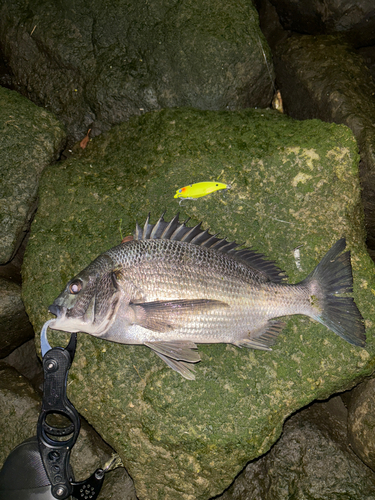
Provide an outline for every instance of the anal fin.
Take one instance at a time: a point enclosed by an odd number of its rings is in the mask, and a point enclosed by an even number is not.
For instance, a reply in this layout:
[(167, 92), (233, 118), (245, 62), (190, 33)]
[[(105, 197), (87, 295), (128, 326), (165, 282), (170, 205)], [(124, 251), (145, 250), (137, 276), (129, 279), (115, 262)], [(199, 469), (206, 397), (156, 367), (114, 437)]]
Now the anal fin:
[(259, 341), (269, 347), (275, 343), (278, 336), (286, 325), (284, 321), (278, 320), (272, 320), (267, 323), (265, 329), (261, 333), (256, 336), (251, 336), (254, 340)]
[(280, 320), (273, 320), (267, 322), (266, 326), (249, 334), (250, 338), (246, 338), (235, 341), (233, 344), (239, 347), (245, 347), (255, 349), (272, 351), (271, 347), (275, 342), (279, 334), (285, 326), (284, 322)]

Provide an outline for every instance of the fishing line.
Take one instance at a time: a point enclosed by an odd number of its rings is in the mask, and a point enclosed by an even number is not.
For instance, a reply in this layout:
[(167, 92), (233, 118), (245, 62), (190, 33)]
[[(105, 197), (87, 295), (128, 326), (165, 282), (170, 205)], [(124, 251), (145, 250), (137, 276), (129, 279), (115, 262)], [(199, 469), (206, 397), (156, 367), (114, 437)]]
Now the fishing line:
[(257, 40), (266, 65), (267, 71), (269, 75), (272, 87), (273, 87), (274, 93), (277, 93), (277, 90), (275, 85), (274, 80), (272, 76), (271, 69), (270, 71), (271, 66), (268, 62), (266, 54), (263, 48), (263, 45), (260, 38), (258, 34), (256, 34)]

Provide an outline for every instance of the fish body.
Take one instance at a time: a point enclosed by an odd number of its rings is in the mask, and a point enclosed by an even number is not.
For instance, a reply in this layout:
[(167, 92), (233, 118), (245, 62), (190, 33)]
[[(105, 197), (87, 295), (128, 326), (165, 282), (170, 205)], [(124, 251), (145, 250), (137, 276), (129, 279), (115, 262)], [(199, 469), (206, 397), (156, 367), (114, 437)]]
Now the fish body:
[(174, 198), (196, 199), (207, 195), (219, 190), (228, 189), (231, 187), (227, 184), (216, 182), (200, 182), (185, 186), (177, 190)]
[(352, 344), (365, 346), (365, 332), (362, 318), (352, 297), (342, 295), (352, 291), (352, 276), (349, 252), (342, 253), (346, 246), (344, 238), (338, 241), (306, 279), (295, 285), (285, 283), (285, 276), (276, 265), (250, 249), (237, 249), (238, 244), (216, 237), (201, 229), (200, 224), (192, 228), (180, 223), (177, 216), (167, 223), (162, 216), (154, 226), (147, 221), (143, 228), (137, 225), (134, 237), (103, 253), (68, 283), (64, 290), (48, 309), (57, 317), (51, 328), (71, 332), (81, 331), (111, 341), (127, 344), (141, 344), (149, 346), (171, 367), (186, 378), (193, 379), (192, 367), (200, 358), (196, 348), (198, 343), (226, 343), (268, 351), (285, 324), (280, 317), (303, 314), (319, 321)]

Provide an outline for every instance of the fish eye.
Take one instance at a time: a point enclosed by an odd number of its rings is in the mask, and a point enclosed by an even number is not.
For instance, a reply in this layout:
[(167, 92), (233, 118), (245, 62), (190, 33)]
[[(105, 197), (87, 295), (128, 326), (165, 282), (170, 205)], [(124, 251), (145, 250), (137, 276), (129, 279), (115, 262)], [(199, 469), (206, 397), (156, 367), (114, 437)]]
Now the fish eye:
[(69, 292), (72, 294), (77, 294), (81, 291), (82, 287), (82, 282), (79, 280), (74, 280), (69, 286)]

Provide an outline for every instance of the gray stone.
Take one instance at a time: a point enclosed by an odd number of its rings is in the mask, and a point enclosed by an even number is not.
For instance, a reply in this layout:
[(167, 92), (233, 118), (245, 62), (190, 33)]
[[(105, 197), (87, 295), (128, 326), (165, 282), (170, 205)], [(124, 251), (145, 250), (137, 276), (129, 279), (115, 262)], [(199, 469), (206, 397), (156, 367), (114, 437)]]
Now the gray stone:
[(18, 248), (13, 258), (6, 264), (0, 265), (0, 278), (4, 278), (8, 280), (14, 281), (15, 283), (22, 284), (21, 269), (22, 263), (25, 250), (27, 244), (28, 238), (29, 233), (27, 233), (21, 244)]
[[(334, 392), (350, 388), (357, 380), (373, 372), (375, 305), (372, 292), (375, 288), (373, 264), (365, 249), (359, 185), (357, 145), (350, 130), (343, 125), (329, 124), (316, 120), (300, 122), (272, 110), (247, 110), (240, 112), (217, 112), (177, 109), (150, 113), (130, 121), (93, 140), (83, 152), (44, 174), (40, 186), (40, 204), (24, 260), (24, 298), (29, 316), (37, 332), (50, 316), (47, 309), (69, 280), (99, 254), (117, 244), (151, 213), (153, 222), (166, 208), (166, 220), (180, 210), (181, 219), (191, 215), (193, 224), (203, 220), (204, 226), (232, 240), (242, 241), (275, 260), (294, 284), (304, 279), (334, 242), (344, 234), (352, 253), (355, 299), (366, 321), (368, 342), (365, 350), (351, 346), (325, 328), (303, 317), (290, 317), (271, 354), (222, 345), (198, 346), (203, 361), (196, 366), (196, 380), (190, 383), (170, 369), (146, 347), (119, 345), (79, 333), (77, 354), (70, 374), (69, 389), (74, 404), (100, 434), (120, 455), (133, 480), (139, 499), (206, 499), (223, 491), (250, 460), (265, 453), (279, 437), (284, 419), (293, 412), (317, 398), (326, 398)], [(231, 184), (231, 189), (179, 205), (173, 197), (177, 189), (192, 182), (218, 180)], [(51, 345), (66, 345), (70, 335), (49, 331)], [(300, 261), (295, 259), (294, 249), (300, 245)]]
[(321, 0), (270, 0), (276, 9), (284, 29), (311, 35), (334, 34), (338, 34), (356, 46), (365, 46), (372, 45), (375, 41), (375, 26), (374, 5), (373, 0), (362, 0), (359, 2), (355, 0), (325, 0), (323, 4)]
[(41, 400), (40, 395), (36, 392), (28, 381), (13, 368), (8, 366), (4, 363), (0, 363), (0, 467), (1, 467), (9, 453), (20, 443), (36, 434), (37, 422), (41, 405)]
[(36, 106), (31, 102), (13, 91), (0, 87), (0, 133), (1, 137), (0, 152), (0, 264), (4, 264), (11, 260), (25, 236), (30, 219), (35, 210), (39, 177), (44, 168), (58, 157), (65, 139), (65, 133), (61, 125), (51, 113)]
[(375, 435), (374, 431), (375, 427), (375, 379), (370, 379), (357, 386), (350, 394), (350, 401), (348, 407), (349, 413), (348, 424), (349, 438), (354, 452), (375, 472)]
[(369, 70), (373, 80), (375, 81), (375, 45), (368, 47), (364, 47), (360, 49), (358, 49), (358, 53), (362, 58), (366, 66)]
[(99, 500), (137, 500), (137, 496), (135, 491), (133, 482), (124, 468), (118, 468), (106, 474), (102, 489), (100, 493)]
[[(71, 463), (76, 481), (85, 480), (99, 467), (104, 469), (106, 464), (110, 463), (115, 454), (114, 450), (106, 443), (101, 438), (89, 424), (83, 419), (81, 419), (81, 429), (77, 441), (72, 450), (71, 457)], [(126, 471), (124, 471), (124, 480), (127, 475)]]
[(15, 349), (34, 336), (34, 332), (25, 310), (21, 295), (21, 285), (6, 279), (0, 278), (0, 358), (6, 357)]
[(375, 474), (360, 461), (350, 448), (347, 441), (347, 411), (340, 398), (336, 397), (325, 403), (317, 403), (293, 416), (286, 422), (281, 438), (265, 456), (249, 464), (228, 490), (216, 500), (282, 500), (289, 498), (316, 500), (326, 499), (335, 500), (375, 500)]
[(41, 362), (36, 353), (35, 342), (34, 337), (13, 351), (13, 352), (3, 359), (5, 363), (14, 368), (22, 375), (30, 381), (35, 388), (42, 390), (43, 388), (43, 370)]
[(70, 133), (78, 140), (82, 139), (89, 127), (93, 136), (135, 115), (165, 107), (191, 106), (203, 109), (236, 109), (253, 106), (266, 107), (272, 100), (274, 76), (270, 51), (259, 28), (257, 11), (251, 2), (228, 1), (214, 4), (189, 0), (182, 2), (144, 1), (113, 2), (109, 0), (77, 1), (73, 4), (47, 1), (25, 5), (21, 2), (2, 1), (0, 13), (0, 41), (5, 57), (14, 75), (13, 84), (34, 102), (51, 110), (64, 121)]

